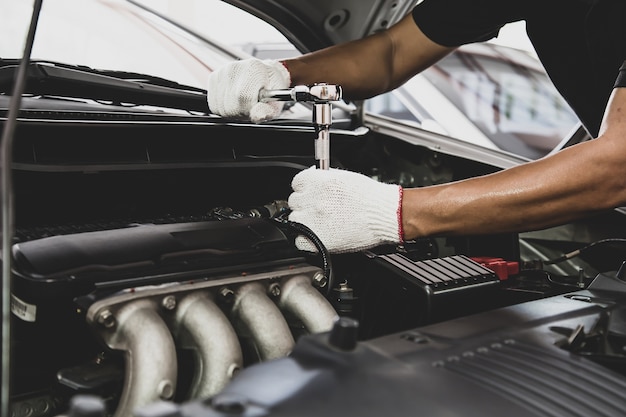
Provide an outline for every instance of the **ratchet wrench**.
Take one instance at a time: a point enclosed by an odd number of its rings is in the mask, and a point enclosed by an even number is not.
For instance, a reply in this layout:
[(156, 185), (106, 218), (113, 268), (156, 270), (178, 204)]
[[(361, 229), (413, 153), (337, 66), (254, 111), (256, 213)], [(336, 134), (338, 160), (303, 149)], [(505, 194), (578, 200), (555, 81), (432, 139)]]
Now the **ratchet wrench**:
[(342, 90), (340, 86), (331, 84), (319, 83), (310, 86), (300, 85), (288, 89), (268, 90), (262, 89), (259, 93), (259, 101), (265, 102), (278, 101), (289, 101), (308, 102), (313, 103), (313, 107), (312, 122), (315, 128), (316, 136), (314, 149), (317, 169), (330, 169), (330, 127), (332, 123), (332, 113), (331, 102), (341, 100), (342, 96)]

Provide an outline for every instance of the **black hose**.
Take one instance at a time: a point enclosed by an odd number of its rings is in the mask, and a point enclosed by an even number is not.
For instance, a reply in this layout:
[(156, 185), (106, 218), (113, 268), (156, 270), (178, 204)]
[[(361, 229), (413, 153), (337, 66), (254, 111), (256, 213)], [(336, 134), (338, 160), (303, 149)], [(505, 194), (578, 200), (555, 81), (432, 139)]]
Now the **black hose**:
[(333, 286), (333, 281), (334, 279), (332, 271), (332, 263), (330, 253), (316, 234), (308, 227), (303, 224), (280, 218), (273, 219), (280, 224), (286, 226), (297, 233), (297, 235), (303, 236), (309, 240), (317, 249), (322, 261), (322, 269), (327, 282), (326, 295), (329, 296)]
[(5, 416), (10, 415), (10, 408), (11, 382), (10, 378), (11, 358), (11, 313), (10, 306), (12, 286), (11, 282), (12, 276), (12, 245), (15, 232), (15, 217), (13, 203), (13, 189), (12, 166), (14, 133), (21, 104), (21, 98), (26, 82), (26, 75), (43, 0), (36, 0), (33, 5), (33, 11), (21, 61), (19, 65), (6, 120), (3, 128), (0, 155), (2, 211), (2, 343), (2, 372), (0, 398), (0, 415)]
[(609, 239), (604, 239), (593, 242), (581, 248), (567, 253), (557, 258), (549, 260), (543, 261), (543, 265), (549, 265), (559, 263), (580, 255), (582, 253), (596, 246), (605, 244), (616, 243), (626, 243), (626, 239), (620, 238), (607, 238)]

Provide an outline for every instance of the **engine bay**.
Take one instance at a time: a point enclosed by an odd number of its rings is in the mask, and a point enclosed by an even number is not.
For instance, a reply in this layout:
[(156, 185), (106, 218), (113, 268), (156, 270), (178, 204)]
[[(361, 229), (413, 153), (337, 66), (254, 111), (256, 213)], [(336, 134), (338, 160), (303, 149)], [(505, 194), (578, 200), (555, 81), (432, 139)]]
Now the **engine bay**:
[[(182, 416), (231, 415), (233, 394), (259, 407), (262, 415), (293, 415), (297, 401), (300, 415), (330, 415), (341, 391), (360, 416), (380, 413), (364, 396), (377, 395), (373, 387), (386, 384), (398, 398), (384, 398), (410, 410), (418, 400), (427, 416), (446, 404), (440, 393), (413, 397), (406, 387), (439, 378), (457, 392), (477, 378), (488, 409), (475, 409), (475, 415), (487, 415), (508, 402), (540, 404), (511, 409), (510, 415), (558, 415), (554, 405), (545, 405), (514, 386), (506, 372), (551, 360), (564, 369), (577, 364), (578, 370), (626, 387), (624, 284), (619, 271), (625, 255), (626, 216), (619, 210), (552, 229), (518, 234), (427, 238), (350, 254), (328, 255), (320, 245), (317, 253), (299, 252), (293, 242), (300, 234), (315, 240), (304, 227), (287, 221), (291, 177), (313, 164), (313, 129), (301, 125), (228, 123), (187, 115), (43, 111), (27, 110), (16, 134), (14, 165), (16, 229), (14, 246), (12, 308), (13, 331), (12, 408), (14, 417), (56, 416), (66, 412), (73, 398), (91, 394), (103, 400), (107, 415), (129, 416), (145, 406), (142, 416), (163, 415), (148, 406), (164, 401)], [(331, 165), (409, 187), (427, 186), (495, 172), (498, 168), (420, 146), (365, 128), (350, 129), (341, 125), (333, 130)], [(499, 386), (494, 375), (472, 371), (467, 358), (511, 348), (523, 359), (501, 359)], [(623, 398), (599, 399), (591, 395), (609, 416), (625, 403)], [(473, 391), (467, 388), (453, 407), (465, 408)], [(310, 379), (301, 369), (319, 370), (325, 383)], [(463, 377), (452, 382), (436, 373), (441, 368)], [(297, 388), (285, 386), (276, 375), (289, 375)], [(315, 407), (316, 395), (334, 400)], [(539, 377), (529, 372), (526, 388)], [(420, 370), (402, 374), (407, 365)], [(554, 374), (555, 385), (567, 378)]]

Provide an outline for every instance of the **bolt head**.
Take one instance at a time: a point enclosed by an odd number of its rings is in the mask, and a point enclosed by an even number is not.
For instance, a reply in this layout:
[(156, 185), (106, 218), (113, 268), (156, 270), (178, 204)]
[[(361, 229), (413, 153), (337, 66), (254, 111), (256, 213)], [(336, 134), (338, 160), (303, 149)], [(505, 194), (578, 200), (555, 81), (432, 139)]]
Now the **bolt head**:
[(113, 314), (110, 310), (104, 310), (98, 314), (97, 321), (99, 324), (106, 328), (111, 328), (115, 326), (116, 324), (116, 320)]
[(321, 288), (325, 287), (327, 285), (328, 281), (327, 277), (321, 272), (317, 272), (313, 277), (313, 283), (316, 287)]
[(280, 285), (276, 283), (273, 283), (269, 285), (268, 290), (269, 295), (273, 297), (279, 297), (281, 293), (281, 290)]
[(162, 305), (165, 309), (170, 311), (175, 309), (177, 304), (176, 298), (172, 295), (167, 295), (169, 296), (164, 297), (162, 301)]

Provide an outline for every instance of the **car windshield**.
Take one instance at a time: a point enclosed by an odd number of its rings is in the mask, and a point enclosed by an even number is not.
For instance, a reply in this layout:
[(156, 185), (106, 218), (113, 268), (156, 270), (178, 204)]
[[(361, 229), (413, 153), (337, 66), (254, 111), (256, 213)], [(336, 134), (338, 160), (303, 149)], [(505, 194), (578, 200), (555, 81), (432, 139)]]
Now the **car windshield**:
[(577, 117), (558, 92), (544, 72), (531, 65), (525, 65), (513, 56), (502, 53), (492, 56), (482, 55), (468, 51), (461, 51), (445, 58), (423, 75), (430, 81), (468, 117), (501, 149), (533, 158), (545, 155), (561, 142), (574, 128), (578, 123)]
[[(418, 124), (422, 128), (453, 136), (470, 140), (488, 147), (500, 149), (532, 160), (546, 155), (574, 131), (579, 124), (577, 116), (558, 92), (536, 58), (521, 50), (488, 44), (463, 46), (428, 69), (415, 79), (394, 91), (369, 101), (366, 107), (372, 112)], [(472, 133), (466, 128), (468, 120), (477, 131), (472, 140)]]
[[(43, 4), (31, 56), (32, 60), (45, 60), (75, 65), (82, 65), (97, 69), (124, 71), (153, 75), (194, 87), (205, 88), (207, 77), (212, 69), (241, 56), (243, 52), (214, 40), (208, 41), (141, 9), (121, 0), (46, 0)], [(0, 58), (21, 58), (32, 9), (32, 2), (24, 1), (0, 0), (3, 12), (0, 17)], [(218, 1), (206, 3), (223, 3)]]

